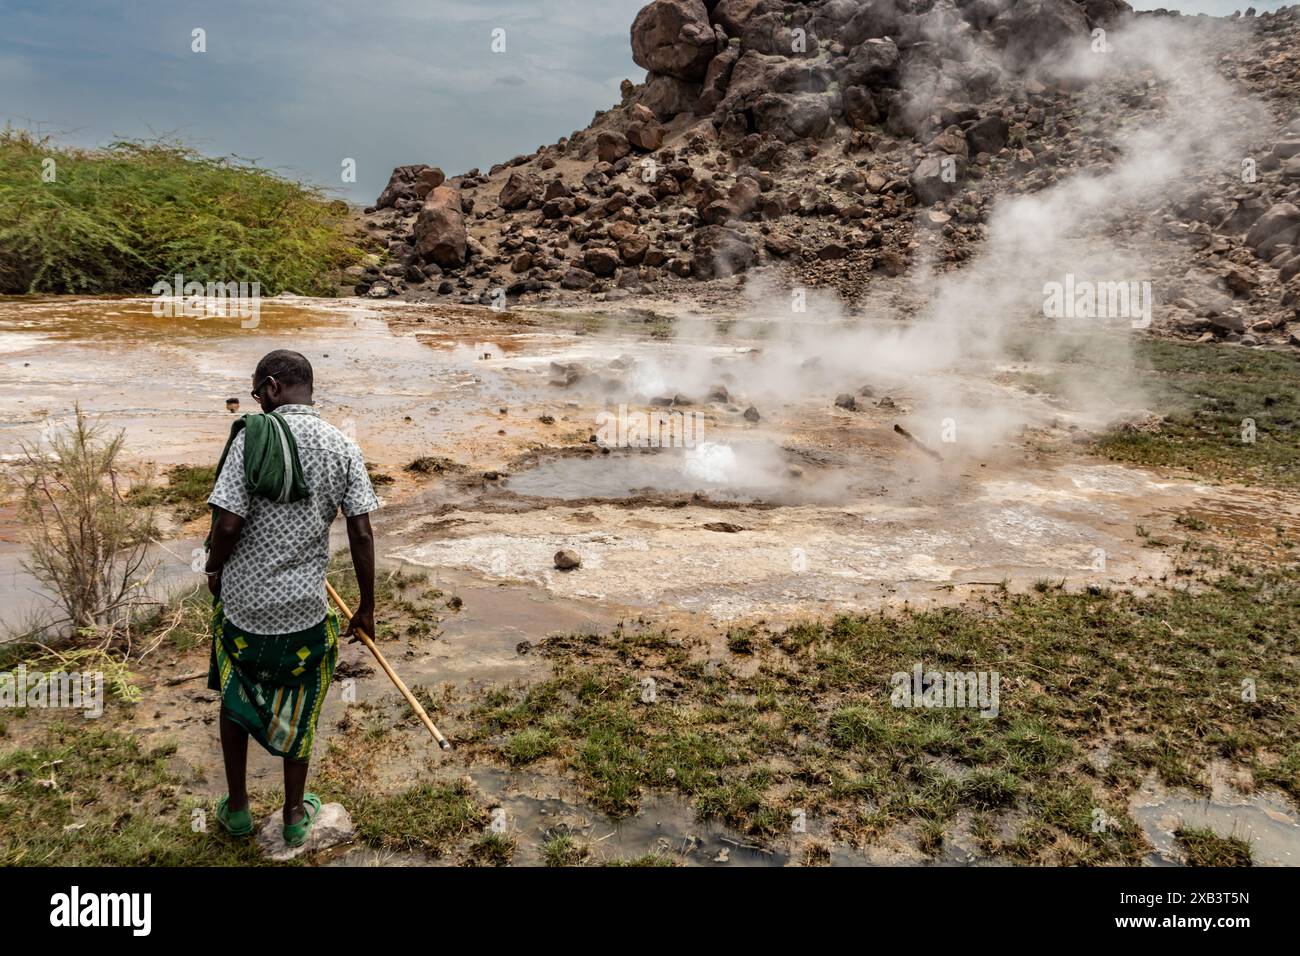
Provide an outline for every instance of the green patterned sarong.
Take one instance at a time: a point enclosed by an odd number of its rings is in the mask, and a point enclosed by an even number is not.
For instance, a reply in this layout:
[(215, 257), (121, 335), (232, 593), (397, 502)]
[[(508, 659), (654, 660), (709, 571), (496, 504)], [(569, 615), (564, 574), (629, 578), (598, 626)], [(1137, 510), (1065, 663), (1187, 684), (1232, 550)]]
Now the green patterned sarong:
[(222, 705), (227, 714), (273, 755), (301, 760), (309, 759), (318, 717), (333, 676), (338, 654), (339, 621), (332, 608), (318, 625), (292, 634), (257, 635), (244, 632), (225, 617), (219, 600), (213, 607), (211, 650), (208, 688), (221, 693)]

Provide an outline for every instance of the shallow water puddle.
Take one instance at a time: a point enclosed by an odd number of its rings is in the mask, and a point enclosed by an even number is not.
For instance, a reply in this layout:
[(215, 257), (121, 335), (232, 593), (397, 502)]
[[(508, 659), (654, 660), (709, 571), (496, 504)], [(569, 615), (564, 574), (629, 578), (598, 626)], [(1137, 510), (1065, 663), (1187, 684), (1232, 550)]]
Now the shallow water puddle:
[(735, 831), (708, 821), (695, 821), (688, 801), (670, 794), (648, 795), (635, 815), (615, 821), (553, 794), (553, 783), (528, 775), (477, 767), (470, 773), (491, 803), (504, 809), (503, 826), (517, 836), (515, 863), (535, 866), (543, 861), (542, 850), (546, 841), (553, 836), (569, 834), (580, 844), (590, 847), (594, 861), (630, 859), (653, 853), (669, 857), (679, 864), (696, 865), (785, 866), (790, 858), (784, 850), (758, 847), (752, 840)]
[(1211, 766), (1211, 794), (1207, 797), (1164, 787), (1153, 775), (1130, 800), (1129, 811), (1154, 847), (1147, 863), (1157, 866), (1183, 865), (1183, 857), (1173, 834), (1180, 828), (1208, 828), (1221, 837), (1236, 837), (1248, 842), (1254, 865), (1279, 866), (1300, 866), (1300, 811), (1279, 793), (1265, 790), (1243, 795), (1224, 779), (1223, 767)]
[(842, 499), (851, 481), (846, 473), (808, 475), (795, 457), (774, 445), (758, 442), (705, 441), (693, 447), (624, 451), (608, 454), (551, 458), (509, 477), (501, 486), (517, 494), (531, 497), (573, 500), (586, 498), (619, 499), (648, 494), (700, 494), (719, 501), (793, 504)]

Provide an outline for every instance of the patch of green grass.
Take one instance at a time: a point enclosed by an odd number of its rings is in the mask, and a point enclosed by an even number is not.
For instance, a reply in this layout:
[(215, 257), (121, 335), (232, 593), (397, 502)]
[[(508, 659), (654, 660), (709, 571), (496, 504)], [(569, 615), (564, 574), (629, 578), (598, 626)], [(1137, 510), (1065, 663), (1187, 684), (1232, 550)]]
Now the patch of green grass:
[(1260, 786), (1270, 786), (1289, 791), (1296, 799), (1300, 799), (1300, 742), (1292, 743), (1276, 764), (1266, 764), (1258, 763), (1253, 767), (1256, 784)]
[[(71, 724), (56, 724), (49, 728), (40, 744), (0, 754), (0, 865), (117, 866), (171, 866), (256, 865), (265, 863), (252, 839), (234, 839), (222, 832), (211, 809), (184, 796), (181, 779), (168, 767), (175, 747), (143, 748), (136, 739), (116, 732)], [(255, 805), (254, 812), (270, 812), (271, 808)]]
[(207, 499), (212, 490), (216, 476), (215, 466), (178, 465), (168, 470), (165, 485), (138, 488), (130, 494), (129, 499), (132, 503), (144, 507), (168, 506), (176, 509), (179, 517), (184, 521), (199, 517), (208, 512)]
[(560, 692), (561, 684), (555, 681), (545, 681), (528, 688), (520, 697), (513, 689), (494, 689), (485, 694), (482, 704), (476, 712), (480, 734), (484, 736), (505, 731), (525, 729), (535, 722), (543, 719), (555, 703)]
[(538, 760), (555, 752), (559, 744), (558, 739), (546, 728), (529, 728), (512, 735), (507, 741), (503, 749), (506, 758), (512, 765), (519, 766)]
[[(1104, 436), (1097, 444), (1100, 453), (1111, 459), (1144, 465), (1182, 468), (1214, 479), (1290, 487), (1300, 486), (1300, 356), (1260, 349), (1200, 345), (1144, 338), (1135, 344), (1139, 366), (1151, 369), (1141, 383), (1151, 391), (1151, 405), (1165, 413), (1165, 422), (1153, 430), (1118, 429)], [(1247, 419), (1254, 424), (1253, 442), (1242, 440)]]
[(516, 840), (512, 835), (490, 831), (483, 834), (469, 846), (466, 862), (473, 865), (488, 866), (506, 866), (510, 864), (516, 848)]
[(648, 853), (634, 858), (608, 860), (603, 863), (604, 866), (617, 867), (649, 868), (660, 867), (675, 867), (681, 865), (675, 858), (659, 853)]
[(699, 793), (695, 802), (697, 814), (702, 818), (718, 818), (743, 832), (758, 836), (771, 836), (789, 829), (789, 817), (769, 800), (768, 791), (771, 775), (760, 769), (752, 772), (743, 779), (729, 780)]
[(1021, 788), (1020, 779), (1013, 773), (1004, 769), (996, 770), (977, 770), (959, 784), (960, 802), (977, 809), (986, 810), (1013, 806)]
[[(1159, 591), (1140, 597), (1103, 588), (1073, 592), (1055, 586), (1022, 594), (999, 591), (969, 605), (895, 614), (853, 615), (751, 634), (753, 666), (744, 673), (705, 664), (706, 642), (662, 632), (554, 636), (540, 646), (553, 663), (553, 676), (530, 687), (499, 687), (486, 692), (471, 714), (480, 743), (496, 752), (495, 735), (545, 745), (573, 773), (596, 808), (616, 816), (634, 812), (647, 790), (674, 790), (691, 799), (696, 812), (761, 840), (787, 831), (792, 810), (827, 819), (838, 837), (865, 844), (898, 827), (910, 827), (927, 852), (939, 853), (958, 812), (1005, 815), (1012, 833), (984, 842), (1013, 859), (1042, 863), (1140, 862), (1147, 850), (1140, 828), (1125, 812), (1128, 797), (1152, 771), (1170, 786), (1202, 788), (1207, 763), (1223, 758), (1250, 768), (1258, 781), (1300, 797), (1300, 707), (1288, 691), (1300, 678), (1291, 648), (1300, 624), (1300, 581), (1283, 570), (1242, 568), (1190, 591)], [(980, 707), (898, 707), (891, 701), (894, 673), (909, 674), (918, 661), (929, 671), (999, 673), (998, 713), (981, 717)], [(1089, 754), (1105, 743), (1111, 754), (1104, 772), (1089, 762)], [(1256, 682), (1258, 700), (1241, 700), (1244, 678)], [(647, 674), (657, 682), (654, 703), (642, 696)], [(1113, 822), (1099, 829), (1100, 810)]]
[(936, 820), (925, 820), (920, 825), (917, 835), (919, 850), (931, 856), (936, 856), (941, 852), (945, 838), (945, 829), (942, 821)]
[(730, 651), (735, 654), (747, 655), (753, 653), (753, 634), (751, 629), (745, 628), (738, 628), (729, 630), (727, 637), (727, 646)]
[[(375, 617), (376, 640), (382, 642), (399, 638), (435, 638), (445, 610), (456, 611), (460, 606), (460, 599), (428, 586), (427, 574), (412, 572), (401, 568), (389, 569), (380, 568), (376, 570), (375, 585), (376, 612)], [(350, 608), (356, 609), (359, 599), (359, 591), (349, 551), (343, 549), (333, 555), (327, 571), (330, 582)]]
[(884, 717), (873, 710), (866, 707), (854, 705), (838, 709), (830, 714), (827, 728), (829, 741), (832, 746), (843, 749), (848, 749), (862, 745), (870, 745), (885, 740), (890, 734)]
[[(321, 190), (234, 158), (209, 158), (174, 142), (119, 141), (96, 151), (67, 148), (8, 127), (0, 133), (0, 293), (146, 293), (158, 281), (182, 273), (187, 282), (259, 282), (262, 295), (290, 292), (306, 295), (336, 295), (342, 268), (363, 258), (347, 231), (349, 212), (344, 202), (329, 199)], [(53, 159), (54, 179), (47, 182), (42, 174)]]
[(636, 809), (640, 791), (640, 762), (644, 745), (644, 734), (638, 721), (632, 716), (630, 708), (614, 703), (605, 703), (584, 709), (579, 721), (582, 735), (576, 745), (577, 767), (589, 783), (593, 802), (601, 811), (614, 816), (622, 816)]
[(356, 821), (358, 837), (374, 846), (390, 850), (421, 850), (436, 856), (445, 853), (464, 835), (481, 830), (488, 820), (488, 814), (468, 785), (459, 781), (451, 783), (425, 784), (412, 787), (393, 795), (377, 796), (363, 792), (349, 792), (344, 800)]
[(590, 850), (580, 843), (570, 833), (552, 833), (545, 839), (542, 849), (543, 864), (549, 867), (570, 867), (583, 865), (590, 857)]
[(1208, 828), (1180, 828), (1174, 833), (1177, 844), (1184, 853), (1188, 865), (1196, 867), (1251, 867), (1252, 863), (1250, 845), (1243, 839), (1236, 837), (1221, 837)]

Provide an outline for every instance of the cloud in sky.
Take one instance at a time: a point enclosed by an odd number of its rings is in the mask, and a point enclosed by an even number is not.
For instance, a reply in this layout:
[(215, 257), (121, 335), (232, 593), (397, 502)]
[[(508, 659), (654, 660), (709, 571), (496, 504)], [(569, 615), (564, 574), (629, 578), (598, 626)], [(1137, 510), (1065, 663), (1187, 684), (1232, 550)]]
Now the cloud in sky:
[[(449, 175), (507, 159), (586, 126), (594, 111), (616, 104), (620, 79), (645, 76), (631, 59), (628, 29), (643, 0), (371, 0), (365, 3), (291, 0), (0, 0), (0, 119), (52, 133), (76, 145), (99, 146), (117, 137), (177, 136), (210, 155), (235, 154), (319, 183), (360, 204), (374, 201), (394, 165), (419, 161), (441, 165)], [(1225, 0), (1188, 0), (1169, 4), (1189, 12), (1229, 13), (1245, 6)], [(339, 181), (344, 158), (356, 159), (358, 183), (350, 186)], [(191, 53), (191, 30), (206, 30), (207, 53)], [(505, 30), (505, 53), (491, 52), (493, 29)], [(1255, 5), (1260, 11), (1282, 5), (1279, 0)]]

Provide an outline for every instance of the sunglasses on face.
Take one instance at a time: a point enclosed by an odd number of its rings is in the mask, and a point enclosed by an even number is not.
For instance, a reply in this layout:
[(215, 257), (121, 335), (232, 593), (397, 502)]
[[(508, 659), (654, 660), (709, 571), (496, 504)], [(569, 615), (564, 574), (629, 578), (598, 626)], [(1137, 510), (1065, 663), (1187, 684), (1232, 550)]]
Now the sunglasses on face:
[(256, 400), (260, 402), (261, 400), (259, 393), (262, 388), (275, 377), (273, 376), (268, 376), (263, 379), (255, 386), (250, 394)]

